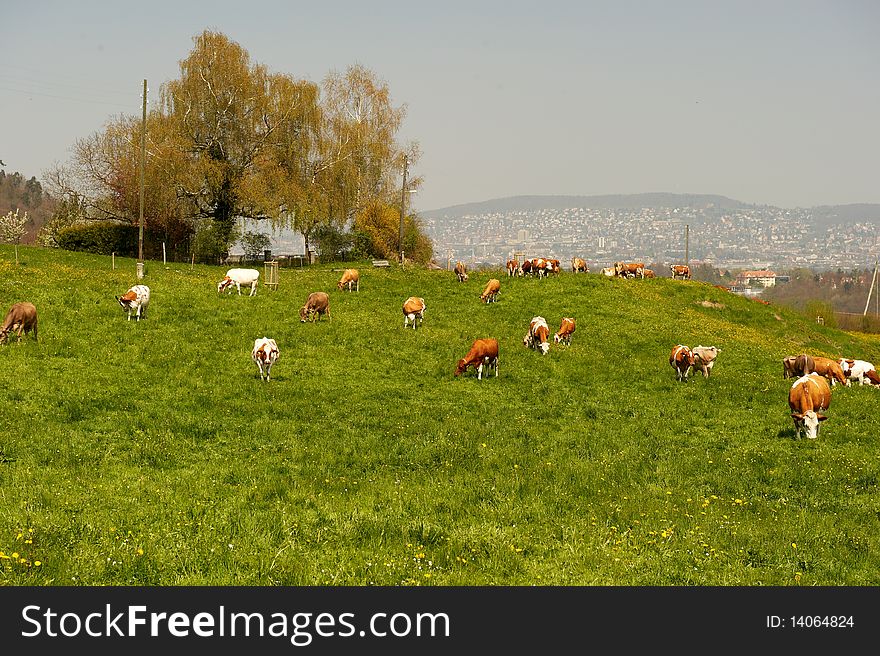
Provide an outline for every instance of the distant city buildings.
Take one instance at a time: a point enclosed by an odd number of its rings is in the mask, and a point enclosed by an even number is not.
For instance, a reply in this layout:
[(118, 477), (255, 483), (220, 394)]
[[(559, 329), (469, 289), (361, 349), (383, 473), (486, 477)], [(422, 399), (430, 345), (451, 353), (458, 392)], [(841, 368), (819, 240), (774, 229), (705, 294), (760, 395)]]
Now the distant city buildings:
[(434, 243), (435, 253), (448, 254), (473, 266), (502, 265), (513, 253), (520, 252), (526, 257), (552, 257), (565, 261), (575, 256), (583, 258), (593, 270), (619, 260), (665, 263), (701, 262), (720, 268), (749, 270), (774, 274), (754, 277), (756, 284), (771, 286), (780, 280), (774, 272), (800, 268), (819, 270), (871, 268), (880, 253), (880, 225), (871, 221), (839, 221), (819, 220), (809, 208), (786, 209), (767, 206), (750, 206), (739, 210), (709, 206), (629, 209), (595, 209), (583, 207), (494, 212), (480, 214), (446, 215), (429, 214), (424, 220), (426, 230)]

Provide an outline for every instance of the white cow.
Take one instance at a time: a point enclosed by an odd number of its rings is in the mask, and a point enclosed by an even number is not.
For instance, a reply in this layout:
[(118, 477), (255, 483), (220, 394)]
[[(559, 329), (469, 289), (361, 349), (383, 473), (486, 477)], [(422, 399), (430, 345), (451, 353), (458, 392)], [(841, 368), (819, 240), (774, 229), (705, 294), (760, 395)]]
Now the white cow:
[(252, 359), (258, 366), (262, 380), (269, 381), (271, 367), (279, 359), (279, 350), (274, 339), (264, 337), (256, 339), (254, 345), (252, 352)]
[(246, 269), (234, 268), (227, 271), (226, 276), (218, 284), (218, 293), (231, 288), (233, 284), (238, 290), (239, 295), (241, 295), (241, 285), (250, 286), (251, 290), (249, 296), (252, 296), (256, 294), (257, 283), (260, 275), (259, 271), (255, 269)]
[(146, 318), (146, 313), (150, 299), (150, 290), (148, 286), (144, 285), (135, 285), (128, 290), (124, 295), (115, 297), (123, 309), (127, 311), (128, 319), (130, 320), (133, 310), (136, 314), (136, 320), (139, 321), (141, 317)]
[(692, 349), (694, 356), (694, 367), (695, 371), (701, 371), (704, 377), (708, 378), (715, 363), (716, 358), (721, 349), (714, 346), (705, 346), (699, 345)]

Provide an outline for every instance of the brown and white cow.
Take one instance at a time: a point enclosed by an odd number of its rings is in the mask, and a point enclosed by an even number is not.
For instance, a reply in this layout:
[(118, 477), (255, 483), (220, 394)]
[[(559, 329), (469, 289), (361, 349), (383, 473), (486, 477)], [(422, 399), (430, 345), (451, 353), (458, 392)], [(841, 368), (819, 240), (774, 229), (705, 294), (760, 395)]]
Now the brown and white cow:
[(532, 275), (533, 271), (532, 270), (532, 264), (531, 260), (525, 259), (520, 266), (520, 276)]
[(656, 276), (655, 272), (652, 270), (647, 268), (643, 270), (643, 278), (655, 278)]
[(818, 356), (813, 356), (814, 366), (813, 371), (828, 379), (832, 387), (838, 383), (847, 386), (851, 384), (844, 374), (842, 369), (838, 361), (829, 358)]
[(691, 275), (689, 265), (671, 265), (670, 268), (672, 275), (672, 279), (690, 279)]
[(815, 371), (815, 365), (812, 356), (805, 354), (800, 354), (796, 356), (788, 356), (783, 359), (784, 379), (793, 377), (797, 378)]
[(569, 317), (564, 317), (561, 322), (559, 330), (554, 335), (554, 343), (558, 344), (561, 343), (568, 345), (570, 345), (573, 333), (576, 327), (574, 318)]
[(536, 316), (530, 321), (529, 329), (523, 339), (523, 343), (526, 347), (535, 349), (540, 351), (542, 355), (546, 355), (550, 347), (548, 340), (549, 334), (549, 327), (545, 319), (541, 316)]
[(34, 338), (38, 340), (38, 322), (36, 309), (33, 303), (27, 302), (18, 302), (13, 304), (5, 316), (0, 332), (0, 344), (6, 343), (10, 333), (15, 333), (20, 344), (22, 335), (33, 331)]
[(573, 257), (571, 261), (571, 268), (573, 273), (584, 272), (588, 272), (589, 270), (585, 261), (581, 258), (577, 257)]
[(143, 317), (145, 319), (151, 296), (150, 289), (147, 285), (138, 284), (130, 287), (124, 295), (115, 297), (119, 304), (127, 312), (127, 320), (131, 320), (132, 312), (135, 312), (137, 322)]
[(337, 283), (337, 287), (340, 291), (346, 286), (348, 287), (348, 291), (351, 292), (354, 285), (355, 291), (359, 291), (359, 273), (357, 269), (345, 269), (341, 278)]
[(556, 259), (547, 259), (546, 273), (555, 275), (559, 274), (561, 268), (561, 264), (560, 260)]
[(694, 357), (694, 367), (695, 371), (701, 371), (705, 378), (709, 377), (720, 349), (715, 346), (707, 346), (698, 345), (692, 349)]
[(520, 266), (518, 260), (514, 259), (512, 260), (508, 260), (506, 264), (506, 268), (508, 277), (512, 277), (514, 276), (521, 275)]
[(849, 381), (858, 381), (861, 387), (865, 384), (866, 379), (869, 385), (880, 385), (880, 379), (873, 363), (861, 360), (853, 359), (841, 359), (839, 362), (844, 374)]
[(309, 294), (305, 305), (300, 310), (300, 316), (301, 322), (308, 322), (318, 321), (322, 315), (326, 315), (329, 321), (331, 321), (329, 302), (329, 296), (324, 292), (320, 291)]
[(481, 301), (486, 303), (497, 302), (497, 296), (500, 291), (500, 281), (494, 278), (489, 280), (480, 296)]
[(423, 297), (408, 297), (404, 303), (402, 309), (404, 317), (404, 329), (411, 323), (414, 330), (422, 323), (426, 305)]
[(831, 390), (825, 378), (815, 372), (797, 379), (791, 387), (788, 400), (791, 411), (791, 416), (794, 422), (796, 434), (796, 438), (800, 438), (801, 433), (805, 432), (807, 438), (814, 439), (818, 437), (820, 422), (828, 418), (821, 413), (829, 408), (831, 400)]
[(454, 270), (459, 282), (465, 282), (468, 280), (468, 276), (466, 272), (466, 266), (462, 261), (457, 261)]
[(625, 262), (622, 261), (614, 263), (615, 276), (619, 277), (630, 278), (637, 277), (644, 278), (644, 272), (645, 266), (643, 262)]
[(686, 382), (691, 369), (695, 363), (695, 358), (691, 349), (687, 345), (678, 344), (672, 348), (669, 359), (669, 363), (676, 371), (677, 380)]
[(531, 272), (541, 278), (547, 275), (548, 271), (548, 261), (544, 258), (531, 258)]
[(606, 267), (601, 269), (601, 274), (610, 278), (615, 277), (615, 274), (614, 267)]
[(494, 369), (496, 378), (498, 375), (498, 365), (499, 347), (497, 339), (491, 338), (484, 338), (475, 340), (466, 356), (458, 361), (455, 372), (455, 376), (459, 376), (466, 371), (468, 367), (472, 367), (476, 370), (478, 379), (481, 379), (484, 365), (489, 369)]
[(270, 373), (272, 366), (279, 358), (279, 349), (274, 339), (263, 337), (255, 340), (252, 352), (252, 358), (259, 368), (261, 380), (270, 381)]

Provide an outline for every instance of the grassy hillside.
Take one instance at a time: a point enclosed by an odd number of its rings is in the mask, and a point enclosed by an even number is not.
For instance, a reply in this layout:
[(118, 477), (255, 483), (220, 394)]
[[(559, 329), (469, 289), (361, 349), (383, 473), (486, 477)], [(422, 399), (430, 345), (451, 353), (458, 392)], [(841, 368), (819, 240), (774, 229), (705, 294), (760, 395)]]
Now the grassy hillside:
[[(135, 263), (67, 252), (20, 247), (21, 266), (15, 267), (11, 247), (0, 247), (0, 307), (30, 299), (39, 310), (40, 337), (0, 347), (4, 383), (0, 393), (0, 583), (34, 585), (298, 585), (309, 584), (464, 585), (874, 585), (880, 581), (878, 389), (837, 387), (818, 440), (795, 440), (780, 359), (799, 351), (880, 361), (880, 340), (812, 325), (793, 312), (740, 298), (703, 283), (665, 280), (626, 281), (565, 272), (553, 280), (506, 279), (497, 303), (483, 306), (477, 297), (490, 273), (478, 272), (459, 285), (452, 272), (381, 270), (360, 262), (360, 293), (339, 292), (332, 267), (282, 271), (277, 292), (261, 287), (256, 297), (216, 294), (223, 268), (148, 262), (145, 280), (154, 294), (145, 322), (127, 321), (113, 297), (135, 283)], [(678, 383), (666, 358), (675, 342), (721, 347), (712, 378)], [(499, 378), (453, 377), (454, 366), (476, 337), (495, 336), (500, 342)], [(529, 321), (540, 313), (555, 331), (563, 315), (578, 321), (572, 345), (542, 355), (521, 345)], [(275, 337), (282, 352), (270, 383), (262, 383), (249, 355), (255, 337)], [(297, 310), (316, 289), (330, 292), (332, 322), (300, 324)], [(421, 330), (403, 330), (402, 301), (411, 294), (425, 297), (427, 309)]]

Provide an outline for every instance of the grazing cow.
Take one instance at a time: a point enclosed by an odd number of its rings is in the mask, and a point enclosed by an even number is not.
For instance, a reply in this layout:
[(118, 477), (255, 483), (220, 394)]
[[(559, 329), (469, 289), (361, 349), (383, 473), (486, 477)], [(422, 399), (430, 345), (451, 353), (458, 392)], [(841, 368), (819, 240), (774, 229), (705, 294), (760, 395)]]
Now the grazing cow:
[(466, 267), (464, 263), (460, 261), (457, 261), (455, 266), (454, 271), (458, 278), (459, 282), (465, 282), (468, 280), (468, 276), (466, 272)]
[(310, 322), (319, 321), (322, 315), (327, 315), (328, 321), (332, 321), (329, 304), (329, 297), (327, 293), (321, 291), (310, 293), (304, 306), (300, 308), (300, 316), (301, 322)]
[(656, 276), (655, 272), (653, 270), (649, 269), (644, 269), (643, 272), (643, 278), (655, 278)]
[(150, 290), (148, 286), (144, 285), (134, 285), (124, 295), (115, 297), (123, 309), (127, 311), (128, 319), (130, 320), (133, 310), (136, 314), (136, 320), (139, 321), (141, 317), (146, 318), (146, 314), (150, 299)]
[(528, 275), (532, 275), (533, 271), (532, 270), (532, 264), (531, 260), (526, 259), (520, 266), (520, 275), (523, 276)]
[(404, 329), (411, 323), (414, 330), (422, 323), (426, 305), (424, 299), (420, 297), (409, 297), (404, 303), (402, 308), (404, 317)]
[(561, 262), (557, 259), (547, 259), (546, 273), (555, 275), (559, 273), (561, 269)]
[(261, 380), (270, 381), (270, 372), (272, 365), (279, 359), (279, 350), (274, 339), (263, 337), (255, 340), (254, 346), (252, 352), (252, 358), (259, 368)]
[(866, 378), (869, 385), (880, 385), (880, 378), (873, 364), (867, 361), (850, 359), (841, 359), (839, 362), (844, 374), (849, 381), (858, 381), (861, 387), (865, 384)]
[(241, 295), (241, 286), (250, 286), (251, 290), (249, 296), (254, 296), (256, 293), (258, 279), (260, 274), (258, 270), (254, 269), (243, 269), (235, 268), (227, 271), (226, 275), (218, 284), (218, 293), (228, 290), (234, 285), (238, 290), (239, 295)]
[(489, 280), (480, 296), (481, 301), (486, 303), (497, 302), (497, 296), (500, 291), (500, 281), (494, 278)]
[(669, 364), (675, 369), (678, 381), (686, 382), (691, 369), (695, 363), (695, 358), (691, 349), (687, 346), (679, 344), (673, 347), (669, 359)]
[(585, 261), (581, 258), (577, 257), (573, 257), (571, 261), (571, 267), (573, 273), (584, 272), (588, 272), (589, 270), (587, 266)]
[(490, 369), (494, 369), (496, 378), (498, 375), (498, 362), (499, 348), (497, 339), (489, 338), (475, 340), (466, 356), (458, 361), (455, 372), (455, 376), (459, 376), (466, 371), (470, 365), (477, 371), (478, 379), (481, 379), (483, 369), (484, 365)]
[(531, 263), (531, 272), (541, 278), (548, 274), (549, 266), (548, 260), (544, 258), (532, 258)]
[(5, 316), (0, 332), (0, 344), (4, 344), (8, 339), (10, 332), (14, 332), (18, 338), (18, 342), (21, 342), (22, 334), (33, 332), (34, 338), (38, 341), (38, 325), (37, 314), (35, 306), (29, 302), (18, 302), (13, 304)]
[(671, 265), (670, 268), (672, 275), (672, 279), (690, 279), (691, 275), (689, 265)]
[(798, 356), (788, 356), (783, 359), (783, 380), (793, 377), (799, 377), (795, 372), (795, 364)]
[(704, 377), (708, 378), (714, 365), (718, 353), (721, 349), (714, 346), (707, 347), (700, 345), (692, 349), (694, 357), (694, 369), (701, 371)]
[(615, 276), (627, 278), (639, 277), (644, 278), (644, 272), (645, 266), (643, 262), (634, 262), (628, 263), (623, 261), (614, 263)]
[(789, 391), (789, 404), (796, 431), (796, 438), (800, 438), (802, 432), (806, 432), (806, 437), (813, 439), (818, 437), (820, 422), (828, 418), (820, 412), (828, 409), (831, 401), (831, 390), (825, 378), (816, 373), (812, 373), (801, 377), (796, 380)]
[(784, 379), (792, 377), (798, 378), (804, 375), (811, 373), (815, 370), (815, 365), (812, 356), (805, 354), (801, 354), (796, 356), (788, 356), (783, 359)]
[(833, 360), (829, 358), (813, 356), (814, 366), (813, 371), (828, 379), (832, 387), (838, 383), (846, 386), (850, 386), (850, 381), (844, 376), (843, 371), (838, 361)]
[(603, 275), (604, 275), (608, 277), (615, 277), (614, 267), (606, 267), (601, 269), (602, 276)]
[(514, 276), (521, 275), (520, 268), (518, 260), (514, 259), (512, 260), (508, 260), (506, 264), (506, 268), (508, 277), (512, 277)]
[(542, 355), (546, 355), (550, 347), (548, 342), (549, 330), (548, 324), (544, 318), (540, 316), (536, 316), (531, 320), (529, 329), (523, 339), (523, 344), (530, 348), (534, 348), (540, 351)]
[(351, 292), (354, 284), (355, 291), (359, 291), (359, 272), (355, 269), (345, 269), (341, 278), (337, 283), (337, 287), (340, 291), (346, 286), (348, 287), (348, 291)]
[(559, 330), (554, 334), (554, 343), (559, 344), (560, 342), (570, 346), (573, 333), (575, 330), (575, 320), (570, 317), (564, 317), (561, 322)]

